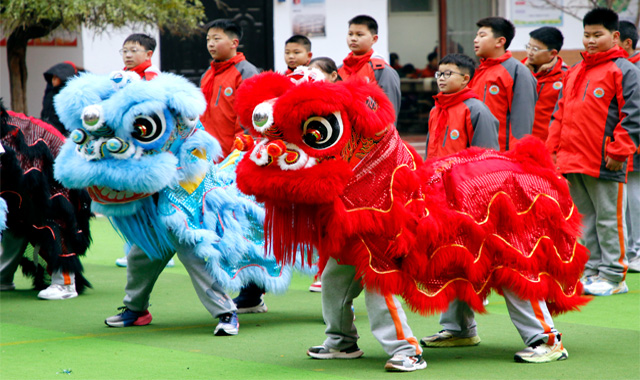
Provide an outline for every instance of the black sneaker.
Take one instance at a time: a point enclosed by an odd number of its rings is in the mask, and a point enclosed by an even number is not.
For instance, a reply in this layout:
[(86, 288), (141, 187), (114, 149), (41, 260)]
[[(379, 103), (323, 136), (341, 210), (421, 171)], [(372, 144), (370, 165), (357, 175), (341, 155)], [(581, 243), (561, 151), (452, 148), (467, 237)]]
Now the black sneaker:
[(236, 306), (238, 314), (253, 313), (263, 313), (269, 311), (263, 299), (265, 290), (253, 283), (251, 283), (241, 289), (240, 294), (236, 298), (232, 299)]
[(308, 349), (307, 354), (311, 357), (315, 359), (353, 359), (361, 357), (364, 353), (358, 348), (357, 344), (355, 344), (343, 350), (330, 349), (323, 345), (319, 346), (314, 346)]

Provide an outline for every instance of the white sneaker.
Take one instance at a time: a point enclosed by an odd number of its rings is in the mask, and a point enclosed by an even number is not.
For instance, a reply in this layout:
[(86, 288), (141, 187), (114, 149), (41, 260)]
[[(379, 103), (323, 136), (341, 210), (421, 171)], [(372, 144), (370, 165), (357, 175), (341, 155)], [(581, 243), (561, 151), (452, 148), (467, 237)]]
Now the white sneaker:
[(121, 267), (127, 267), (127, 256), (123, 256), (125, 257), (118, 258), (115, 262), (116, 266)]
[(583, 275), (580, 280), (584, 287), (585, 286), (589, 285), (599, 277), (596, 275)]
[(640, 256), (637, 257), (629, 261), (628, 266), (628, 272), (636, 273), (640, 272)]
[(424, 369), (428, 366), (426, 362), (421, 355), (410, 356), (402, 354), (396, 354), (390, 359), (386, 363), (384, 368), (388, 371), (399, 372), (410, 372), (418, 370)]
[[(127, 257), (128, 256), (123, 256), (125, 257), (118, 258), (115, 262), (117, 267), (127, 267), (127, 262), (128, 264)], [(166, 266), (167, 268), (171, 268), (175, 266), (175, 263), (173, 259), (170, 259)]]
[(560, 340), (551, 346), (545, 343), (539, 343), (539, 344), (530, 346), (521, 351), (517, 352), (514, 357), (514, 361), (522, 363), (545, 363), (547, 362), (564, 360), (568, 358), (568, 352), (563, 346)]
[(584, 286), (584, 293), (589, 295), (600, 296), (609, 296), (615, 294), (622, 294), (628, 292), (628, 288), (625, 281), (617, 283), (610, 281), (601, 277), (598, 277), (590, 283)]
[(446, 330), (442, 330), (436, 334), (422, 338), (420, 342), (423, 347), (435, 348), (446, 347), (455, 347), (474, 346), (479, 345), (481, 341), (480, 336), (476, 335), (469, 337), (456, 337), (450, 332)]
[(322, 288), (321, 281), (319, 281), (312, 283), (309, 287), (309, 291), (312, 292), (321, 292), (322, 290)]
[(75, 284), (70, 285), (66, 285), (52, 284), (47, 288), (43, 290), (38, 293), (38, 298), (42, 299), (51, 300), (59, 300), (77, 297), (78, 295), (75, 288)]

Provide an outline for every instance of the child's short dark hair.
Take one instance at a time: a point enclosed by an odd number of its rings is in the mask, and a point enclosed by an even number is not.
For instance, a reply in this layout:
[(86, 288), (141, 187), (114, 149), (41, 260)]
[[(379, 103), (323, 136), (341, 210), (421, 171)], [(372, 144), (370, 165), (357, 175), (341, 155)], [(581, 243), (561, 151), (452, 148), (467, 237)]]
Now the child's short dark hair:
[(438, 54), (438, 53), (434, 51), (434, 52), (429, 53), (427, 56), (428, 63), (429, 62), (433, 61), (432, 60), (437, 58)]
[(618, 31), (619, 27), (619, 21), (618, 14), (614, 11), (610, 9), (602, 7), (598, 7), (591, 10), (586, 14), (583, 19), (583, 27), (590, 25), (601, 25), (605, 28), (611, 32)]
[(636, 49), (637, 44), (638, 40), (638, 31), (635, 25), (628, 21), (620, 21), (619, 23), (620, 41), (623, 42), (628, 39), (631, 39), (632, 43), (632, 49)]
[(291, 43), (297, 43), (301, 45), (309, 52), (311, 51), (311, 47), (312, 45), (310, 40), (306, 36), (297, 34), (290, 37), (290, 38), (285, 41), (285, 45)]
[(509, 46), (515, 35), (515, 28), (513, 24), (508, 20), (504, 18), (500, 17), (488, 17), (480, 20), (475, 24), (479, 27), (490, 27), (495, 38), (503, 37), (506, 39), (505, 46), (505, 51)]
[(548, 26), (544, 26), (529, 33), (530, 37), (539, 41), (545, 44), (547, 48), (551, 50), (555, 49), (559, 52), (562, 48), (564, 39), (562, 34), (560, 30), (554, 27)]
[(331, 73), (338, 70), (337, 66), (334, 60), (328, 57), (316, 57), (318, 58), (314, 58), (310, 61), (309, 65), (314, 64), (320, 68), (323, 71), (327, 73)]
[(360, 25), (365, 25), (371, 33), (371, 34), (376, 35), (378, 34), (378, 25), (376, 21), (373, 17), (366, 15), (359, 15), (349, 20), (349, 27), (353, 24)]
[(240, 41), (242, 37), (243, 32), (241, 27), (233, 21), (229, 19), (216, 19), (206, 24), (204, 28), (207, 32), (212, 28), (221, 29), (225, 34), (231, 38), (236, 38)]
[(458, 66), (462, 71), (466, 71), (470, 76), (470, 78), (473, 78), (475, 71), (476, 64), (474, 60), (468, 56), (464, 54), (458, 53), (449, 54), (444, 57), (439, 61), (439, 65), (444, 64), (452, 64)]
[(137, 43), (149, 51), (154, 52), (157, 44), (156, 39), (146, 34), (140, 33), (136, 33), (130, 35), (124, 40), (123, 45), (128, 42)]

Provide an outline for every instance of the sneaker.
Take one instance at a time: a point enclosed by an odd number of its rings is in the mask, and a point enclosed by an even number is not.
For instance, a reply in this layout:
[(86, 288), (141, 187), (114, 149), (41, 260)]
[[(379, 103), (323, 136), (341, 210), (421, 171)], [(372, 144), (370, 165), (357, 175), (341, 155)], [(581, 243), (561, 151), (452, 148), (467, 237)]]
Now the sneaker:
[(121, 267), (127, 267), (127, 256), (123, 256), (125, 257), (118, 258), (115, 262), (116, 266)]
[(0, 291), (10, 291), (15, 290), (15, 285), (12, 281), (12, 283), (6, 284), (0, 284)]
[(599, 277), (596, 275), (592, 275), (586, 276), (588, 275), (583, 275), (580, 280), (584, 287), (585, 286), (589, 285), (594, 282), (593, 281), (597, 279)]
[(77, 297), (78, 294), (75, 288), (75, 284), (69, 285), (52, 284), (48, 287), (40, 291), (37, 296), (38, 298), (48, 300), (59, 300)]
[(343, 350), (331, 349), (323, 345), (319, 346), (314, 346), (308, 349), (307, 355), (315, 359), (355, 359), (360, 357), (364, 354), (355, 343), (353, 345)]
[(219, 317), (219, 322), (214, 331), (214, 335), (218, 336), (222, 336), (237, 335), (239, 330), (239, 323), (237, 315), (238, 313), (235, 312), (231, 313), (224, 314)]
[(554, 345), (551, 346), (541, 341), (539, 341), (521, 351), (517, 352), (514, 357), (514, 361), (521, 363), (545, 363), (547, 362), (564, 360), (568, 358), (568, 353), (561, 341), (557, 341)]
[(635, 273), (636, 273), (640, 272), (640, 256), (639, 256), (629, 261), (628, 266), (628, 272)]
[(150, 313), (146, 310), (142, 312), (137, 312), (129, 309), (125, 306), (123, 306), (118, 308), (118, 310), (122, 310), (122, 312), (114, 316), (105, 319), (105, 324), (111, 327), (118, 327), (141, 326), (148, 325), (152, 321), (152, 317)]
[(598, 277), (598, 278), (592, 281), (591, 283), (584, 286), (584, 293), (587, 294), (597, 296), (609, 296), (615, 294), (621, 294), (629, 292), (625, 280), (618, 283), (610, 281), (602, 277)]
[(426, 368), (427, 364), (421, 355), (409, 356), (402, 354), (396, 354), (390, 359), (386, 363), (384, 368), (388, 371), (399, 372), (410, 372)]
[(453, 347), (474, 346), (478, 345), (481, 341), (478, 335), (470, 337), (456, 337), (447, 330), (442, 330), (438, 333), (430, 336), (425, 337), (420, 340), (422, 346), (430, 348), (439, 347)]
[[(116, 266), (121, 267), (127, 267), (127, 256), (123, 256), (125, 257), (118, 258), (115, 262)], [(175, 266), (175, 263), (173, 259), (170, 259), (166, 266), (167, 268), (171, 268)]]
[(236, 305), (237, 309), (236, 314), (259, 313), (263, 313), (269, 311), (263, 299), (264, 295), (263, 293), (257, 300), (252, 302), (245, 299), (243, 300), (239, 299), (242, 297), (237, 297), (233, 299), (233, 300)]
[(312, 283), (309, 287), (309, 291), (312, 292), (321, 292), (322, 290), (322, 288), (321, 281), (319, 281)]

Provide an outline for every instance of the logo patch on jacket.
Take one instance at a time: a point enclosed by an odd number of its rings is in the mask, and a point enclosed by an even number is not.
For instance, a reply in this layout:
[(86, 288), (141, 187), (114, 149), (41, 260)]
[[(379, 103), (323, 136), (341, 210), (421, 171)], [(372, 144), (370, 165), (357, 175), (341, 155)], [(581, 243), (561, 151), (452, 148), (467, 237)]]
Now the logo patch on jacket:
[(233, 89), (230, 87), (226, 87), (224, 91), (224, 95), (227, 96), (227, 97), (232, 95), (233, 93)]
[(556, 81), (558, 82), (554, 82), (552, 87), (556, 90), (560, 90), (563, 86), (562, 82), (560, 81)]
[(450, 138), (453, 140), (455, 140), (459, 138), (460, 137), (460, 133), (459, 131), (454, 129), (450, 133)]
[(601, 98), (605, 95), (605, 91), (601, 88), (596, 88), (593, 92), (594, 96), (597, 98)]
[(497, 95), (500, 91), (499, 87), (497, 85), (493, 85), (489, 87), (489, 93), (493, 95)]

